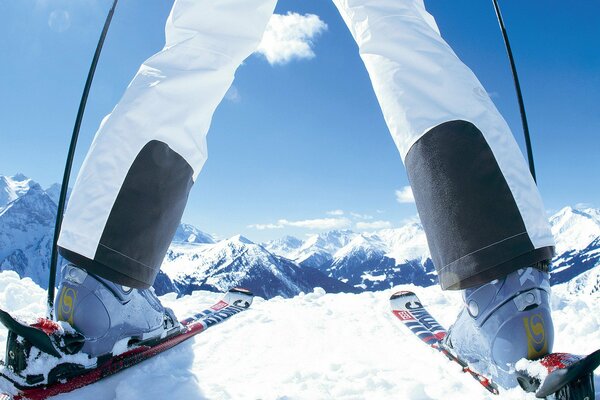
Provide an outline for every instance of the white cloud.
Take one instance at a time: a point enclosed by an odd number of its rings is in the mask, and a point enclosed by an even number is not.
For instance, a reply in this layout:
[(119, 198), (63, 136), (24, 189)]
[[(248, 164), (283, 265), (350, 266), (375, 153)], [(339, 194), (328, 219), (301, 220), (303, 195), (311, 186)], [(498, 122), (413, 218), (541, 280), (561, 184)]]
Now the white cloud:
[(62, 10), (55, 10), (50, 13), (48, 20), (48, 24), (51, 29), (57, 32), (63, 32), (69, 29), (71, 22), (70, 15), (68, 11)]
[(318, 230), (326, 230), (347, 228), (351, 225), (351, 221), (346, 218), (318, 218), (316, 219), (311, 219), (292, 221), (284, 219), (278, 220), (276, 224), (256, 224), (248, 225), (248, 228), (251, 228), (259, 230), (274, 229), (280, 229), (284, 227), (294, 227)]
[(407, 186), (395, 191), (397, 201), (400, 203), (414, 203), (415, 201), (412, 190), (410, 186)]
[(346, 218), (318, 218), (316, 219), (311, 219), (295, 221), (290, 221), (283, 219), (279, 220), (277, 223), (286, 226), (299, 227), (309, 229), (327, 230), (347, 228), (351, 225), (351, 221)]
[(279, 229), (283, 228), (283, 225), (277, 224), (252, 224), (247, 226), (248, 228), (260, 230), (275, 229)]
[(375, 230), (380, 229), (391, 228), (392, 226), (391, 222), (389, 221), (377, 220), (378, 221), (366, 222), (360, 222), (356, 223), (356, 229), (359, 230)]
[(373, 216), (364, 214), (360, 214), (355, 212), (351, 212), (350, 215), (355, 218), (358, 219), (364, 219), (368, 220), (373, 219)]
[(344, 215), (344, 211), (340, 209), (336, 209), (336, 210), (327, 211), (326, 213), (327, 215), (338, 216)]
[(261, 42), (258, 47), (257, 52), (265, 56), (270, 65), (285, 64), (294, 59), (309, 59), (315, 57), (312, 47), (314, 38), (327, 29), (327, 26), (317, 15), (311, 14), (300, 15), (300, 14), (289, 12), (286, 15), (274, 14), (270, 20)]

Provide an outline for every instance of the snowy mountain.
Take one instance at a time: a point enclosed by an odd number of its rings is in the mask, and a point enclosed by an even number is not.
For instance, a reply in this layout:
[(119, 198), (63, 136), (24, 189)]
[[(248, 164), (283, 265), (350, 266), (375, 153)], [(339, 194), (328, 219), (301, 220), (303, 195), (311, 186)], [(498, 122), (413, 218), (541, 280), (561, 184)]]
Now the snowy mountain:
[(292, 297), (302, 292), (310, 292), (316, 287), (320, 287), (331, 293), (356, 291), (355, 289), (312, 268), (308, 267), (301, 267), (287, 259), (272, 254), (263, 247), (252, 242), (246, 238), (238, 235), (214, 244), (193, 245), (187, 244), (173, 244), (170, 248), (161, 269), (171, 280), (180, 294), (188, 294), (195, 290), (208, 290), (222, 292), (236, 286), (246, 287), (261, 297), (270, 298), (277, 296)]
[[(43, 286), (47, 286), (50, 253), (57, 206), (38, 184), (30, 180), (23, 179), (19, 182), (26, 182), (26, 186), (21, 186), (22, 190), (16, 193), (17, 197), (4, 206), (0, 212), (0, 270), (12, 270), (24, 277), (30, 277), (35, 282)], [(7, 180), (2, 177), (0, 182), (7, 182)]]
[(350, 243), (357, 234), (348, 230), (335, 230), (324, 233), (312, 235), (306, 240), (302, 241), (294, 237), (288, 236), (278, 240), (268, 242), (263, 244), (266, 249), (271, 252), (285, 257), (296, 262), (300, 265), (319, 269), (328, 262), (333, 260), (333, 254), (340, 249)]
[[(594, 287), (593, 280), (598, 278), (596, 270), (600, 267), (600, 210), (591, 208), (577, 209), (565, 207), (549, 219), (556, 242), (556, 255), (553, 261), (553, 268), (551, 278), (552, 284), (568, 282), (577, 276), (576, 283), (571, 282), (570, 290), (574, 291), (578, 288), (583, 291), (598, 291)], [(585, 276), (579, 275), (585, 273)]]
[(10, 203), (25, 194), (29, 190), (32, 185), (36, 185), (36, 183), (22, 174), (19, 173), (11, 177), (0, 175), (0, 211)]
[(376, 234), (359, 234), (353, 240), (334, 254), (333, 261), (325, 266), (325, 271), (331, 276), (365, 290), (380, 290), (389, 288), (401, 283), (413, 283), (420, 286), (429, 286), (435, 283), (437, 279), (432, 263), (426, 259), (396, 259), (391, 256), (391, 250), (389, 244)]
[(560, 255), (568, 251), (577, 251), (582, 250), (588, 246), (595, 238), (600, 237), (600, 210), (591, 208), (575, 209), (571, 207), (564, 207), (550, 218), (550, 222), (556, 242), (556, 254)]
[(551, 283), (560, 283), (567, 282), (579, 275), (596, 267), (600, 267), (600, 236), (598, 236), (583, 249), (581, 251), (573, 250), (568, 250), (554, 258), (553, 263), (553, 268), (551, 278)]
[[(416, 219), (399, 228), (359, 233), (346, 230), (337, 230), (310, 236), (305, 241), (289, 236), (260, 245), (241, 237), (234, 237), (220, 242), (191, 225), (181, 224), (178, 228), (160, 274), (154, 285), (159, 294), (175, 291), (181, 294), (190, 293), (193, 289), (225, 290), (236, 285), (252, 286), (257, 294), (268, 298), (279, 295), (288, 297), (312, 290), (316, 286), (321, 286), (332, 292), (364, 290), (382, 290), (398, 284), (412, 283), (422, 286), (430, 286), (438, 281), (431, 261), (423, 229)], [(56, 184), (44, 190), (35, 182), (21, 174), (10, 177), (0, 175), (0, 270), (14, 270), (24, 277), (28, 276), (43, 287), (47, 284), (48, 263), (59, 189)], [(600, 210), (589, 208), (580, 209), (565, 207), (549, 219), (557, 242), (557, 255), (553, 261), (552, 283), (557, 284), (577, 279), (570, 290), (594, 291), (594, 268), (600, 264)]]
[(347, 230), (330, 232), (310, 236), (305, 242), (290, 236), (263, 244), (270, 251), (294, 261), (303, 266), (310, 266), (320, 270), (332, 277), (364, 290), (380, 290), (402, 283), (413, 283), (423, 286), (430, 286), (438, 281), (431, 261), (423, 228), (418, 221), (413, 221), (400, 228), (394, 229), (386, 229), (371, 233), (357, 233)]
[(292, 259), (293, 255), (291, 255), (295, 253), (303, 246), (304, 242), (299, 239), (295, 237), (286, 235), (282, 238), (267, 242), (261, 245), (270, 252), (276, 254), (284, 255), (288, 255), (287, 259)]
[(388, 256), (394, 259), (398, 262), (413, 260), (425, 260), (430, 257), (429, 250), (422, 224), (416, 219), (399, 228), (393, 229), (385, 229), (377, 232), (377, 234), (384, 242), (389, 250)]
[[(45, 190), (37, 183), (21, 174), (17, 174), (11, 177), (0, 175), (0, 271), (11, 270), (16, 272), (23, 277), (28, 277), (42, 287), (47, 287), (48, 281), (49, 262), (58, 200), (60, 192), (60, 184), (54, 184)], [(173, 241), (184, 243), (214, 243), (213, 237), (188, 224), (181, 224), (178, 228)], [(160, 273), (155, 283), (155, 287), (158, 293), (162, 294), (177, 290), (166, 274)], [(63, 261), (58, 262), (61, 266)]]
[(201, 231), (195, 227), (189, 224), (181, 223), (177, 229), (173, 239), (173, 243), (194, 243), (198, 244), (203, 243), (215, 243), (214, 238), (210, 235)]
[[(363, 290), (381, 290), (397, 284), (414, 283), (421, 286), (428, 286), (437, 282), (437, 277), (430, 257), (425, 235), (422, 226), (417, 219), (399, 228), (359, 234), (351, 231), (335, 231), (309, 237), (305, 242), (289, 236), (281, 240), (265, 243), (264, 247), (275, 253), (304, 265), (309, 264), (330, 276)], [(579, 209), (565, 207), (550, 218), (551, 228), (556, 240), (556, 256), (553, 261), (552, 283), (557, 284), (566, 282), (600, 264), (600, 210), (591, 208)]]

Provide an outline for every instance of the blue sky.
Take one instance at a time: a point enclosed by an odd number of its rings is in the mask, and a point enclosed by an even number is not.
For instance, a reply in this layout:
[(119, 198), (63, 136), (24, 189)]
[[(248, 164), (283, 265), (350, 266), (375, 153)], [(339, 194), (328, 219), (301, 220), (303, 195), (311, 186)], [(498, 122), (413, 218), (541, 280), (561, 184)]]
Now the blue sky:
[[(291, 233), (300, 237), (330, 227), (346, 227), (359, 230), (377, 226), (399, 226), (417, 213), (413, 203), (399, 203), (396, 192), (408, 185), (405, 169), (390, 137), (354, 43), (332, 3), (321, 0), (280, 0), (276, 13), (315, 14), (326, 27), (313, 36), (309, 44), (312, 57), (306, 51), (288, 62), (272, 65), (264, 55), (252, 55), (238, 71), (234, 87), (215, 114), (208, 138), (210, 156), (191, 194), (184, 220), (221, 237), (242, 233), (257, 242)], [(600, 207), (599, 171), (600, 167), (600, 27), (595, 17), (600, 14), (600, 2), (582, 2), (567, 7), (563, 1), (501, 2), (519, 71), (528, 114), (540, 189), (548, 210), (579, 203)], [(111, 0), (0, 0), (0, 92), (0, 174), (24, 173), (45, 185), (60, 181), (70, 134), (91, 56)], [(164, 23), (172, 2), (161, 0), (127, 0), (119, 4), (96, 75), (82, 129), (75, 167), (77, 171), (102, 117), (113, 108), (142, 61), (163, 47)], [(430, 12), (435, 16), (443, 35), (460, 57), (476, 73), (522, 144), (522, 134), (512, 80), (491, 1), (456, 0), (451, 1), (425, 1)]]

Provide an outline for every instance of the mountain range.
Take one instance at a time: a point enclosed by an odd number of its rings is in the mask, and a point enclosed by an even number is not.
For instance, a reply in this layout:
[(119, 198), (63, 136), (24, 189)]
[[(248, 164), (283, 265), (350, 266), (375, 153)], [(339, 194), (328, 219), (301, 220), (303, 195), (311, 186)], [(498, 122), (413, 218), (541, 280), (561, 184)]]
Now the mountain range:
[[(430, 257), (424, 232), (417, 217), (400, 228), (379, 230), (374, 232), (355, 232), (347, 230), (338, 230), (312, 235), (304, 240), (289, 236), (276, 240), (258, 244), (241, 235), (219, 241), (188, 223), (180, 225), (164, 260), (161, 271), (154, 285), (158, 294), (174, 291), (182, 295), (198, 289), (221, 291), (237, 286), (245, 286), (266, 299), (276, 296), (290, 297), (321, 287), (328, 292), (350, 292), (383, 290), (405, 282), (427, 287), (437, 283), (437, 275)], [(27, 276), (42, 287), (48, 286), (48, 264), (59, 188), (56, 184), (44, 190), (38, 184), (21, 174), (10, 177), (0, 175), (0, 270), (13, 270), (23, 277)], [(600, 210), (592, 208), (579, 208), (565, 207), (550, 217), (550, 222), (556, 241), (557, 254), (553, 261), (552, 284), (569, 282), (570, 291), (600, 292)]]
[[(265, 298), (277, 296), (292, 297), (302, 292), (312, 292), (315, 287), (321, 287), (329, 292), (358, 292), (358, 289), (332, 278), (313, 268), (304, 268), (289, 260), (271, 253), (240, 235), (217, 243), (211, 236), (188, 224), (180, 224), (174, 237), (154, 286), (158, 295), (174, 291), (180, 294), (188, 294), (197, 289), (224, 291), (236, 286), (242, 286)], [(54, 185), (45, 190), (37, 183), (21, 174), (11, 176), (0, 176), (0, 261), (0, 270), (13, 270), (23, 277), (28, 277), (43, 288), (48, 286), (49, 264), (58, 197), (60, 188)]]

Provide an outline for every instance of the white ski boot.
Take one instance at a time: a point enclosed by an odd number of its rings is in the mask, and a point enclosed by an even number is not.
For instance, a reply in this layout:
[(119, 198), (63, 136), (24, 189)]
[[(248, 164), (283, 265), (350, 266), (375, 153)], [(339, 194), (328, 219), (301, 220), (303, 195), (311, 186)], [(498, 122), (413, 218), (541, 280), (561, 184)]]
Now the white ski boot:
[(80, 351), (94, 358), (106, 354), (119, 354), (129, 349), (132, 345), (146, 343), (163, 338), (179, 329), (179, 324), (171, 309), (163, 307), (152, 289), (134, 289), (121, 286), (84, 271), (72, 264), (67, 264), (62, 271), (62, 278), (55, 302), (55, 315), (58, 321), (67, 322), (87, 339)]
[(463, 290), (464, 307), (445, 339), (445, 345), (454, 353), (472, 366), (474, 370), (492, 378), (496, 383), (506, 388), (516, 387), (518, 383), (514, 368), (515, 363), (522, 358), (533, 359), (541, 358), (552, 351), (554, 336), (554, 331), (549, 302), (550, 295), (549, 274), (533, 267), (528, 267), (514, 272), (502, 279), (493, 281), (475, 288)]

